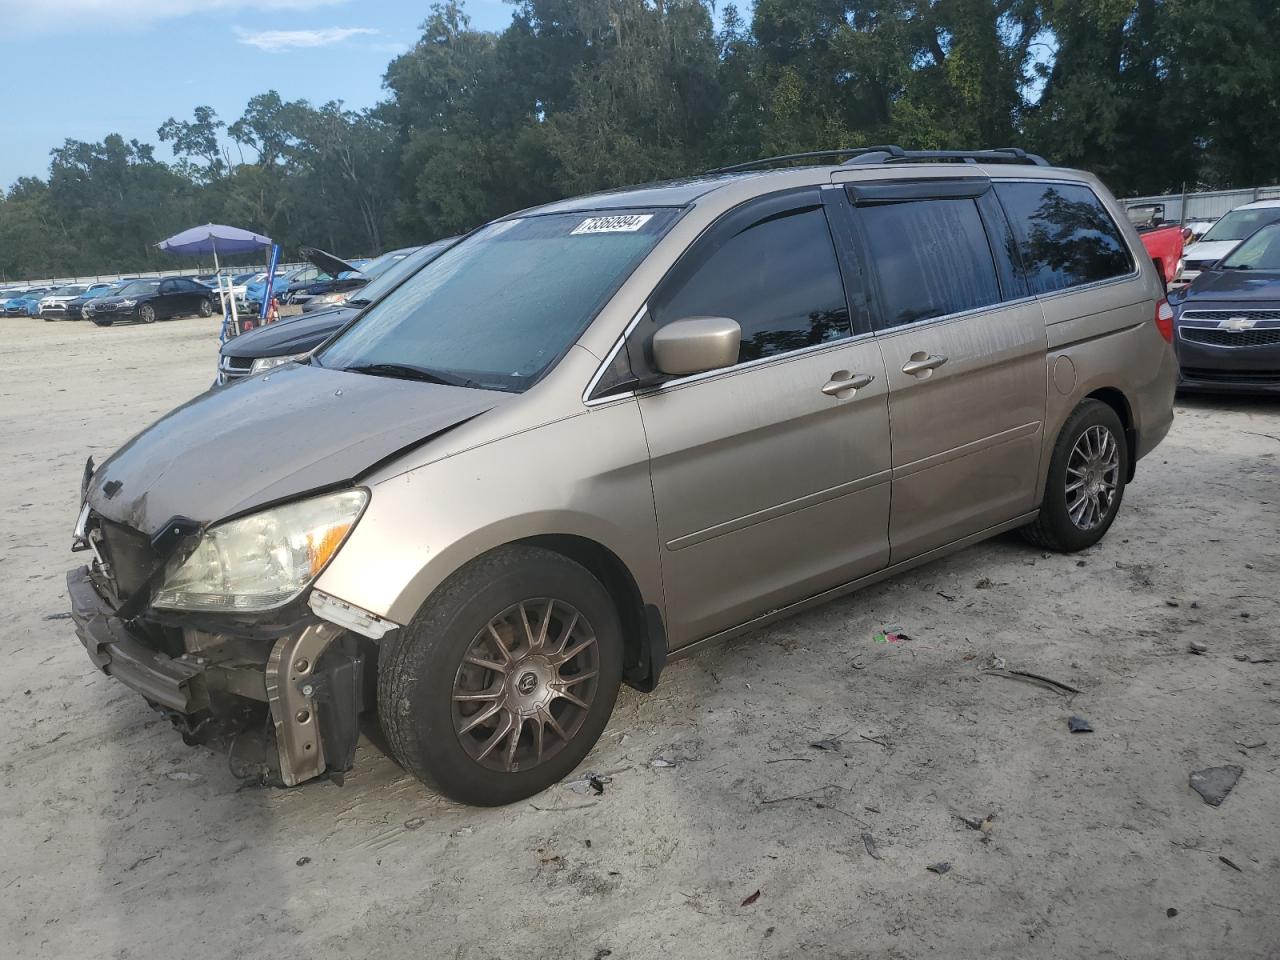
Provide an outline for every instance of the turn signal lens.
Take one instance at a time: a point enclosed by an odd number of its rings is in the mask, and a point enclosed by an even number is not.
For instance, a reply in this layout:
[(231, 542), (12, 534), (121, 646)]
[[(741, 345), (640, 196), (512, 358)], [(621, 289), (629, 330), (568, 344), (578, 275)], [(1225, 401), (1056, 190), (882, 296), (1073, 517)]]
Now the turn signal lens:
[(1166, 299), (1162, 298), (1156, 303), (1155, 320), (1156, 326), (1163, 338), (1169, 343), (1173, 343), (1173, 331), (1174, 311)]

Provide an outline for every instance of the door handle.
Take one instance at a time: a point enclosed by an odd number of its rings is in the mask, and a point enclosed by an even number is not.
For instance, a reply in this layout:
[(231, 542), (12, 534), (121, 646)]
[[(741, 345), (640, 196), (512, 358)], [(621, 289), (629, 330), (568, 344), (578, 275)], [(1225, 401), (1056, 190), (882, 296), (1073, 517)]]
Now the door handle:
[(937, 355), (928, 355), (923, 352), (912, 353), (910, 360), (901, 367), (903, 373), (921, 378), (926, 378), (936, 369), (947, 362), (948, 357)]
[(845, 399), (853, 395), (857, 390), (870, 384), (874, 380), (874, 376), (865, 374), (852, 374), (847, 371), (841, 370), (833, 373), (831, 379), (821, 387), (821, 393), (841, 399)]

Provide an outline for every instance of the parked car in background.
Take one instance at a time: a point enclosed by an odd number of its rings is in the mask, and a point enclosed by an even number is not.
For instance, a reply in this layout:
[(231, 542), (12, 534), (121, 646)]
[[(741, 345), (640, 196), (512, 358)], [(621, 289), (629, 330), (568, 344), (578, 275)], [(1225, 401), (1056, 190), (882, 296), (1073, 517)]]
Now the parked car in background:
[(366, 308), (395, 289), (399, 284), (460, 239), (452, 237), (417, 248), (411, 248), (413, 252), (391, 264), (367, 285), (352, 292), (344, 302), (301, 315), (284, 318), (231, 339), (222, 345), (219, 358), (217, 382), (223, 384), (303, 358)]
[(4, 301), (3, 306), (4, 315), (12, 317), (17, 316), (34, 316), (38, 306), (40, 298), (50, 292), (54, 288), (37, 287), (11, 297)]
[(1280, 393), (1280, 221), (1262, 227), (1213, 265), (1201, 271), (1193, 282), (1169, 298), (1175, 312), (1175, 346), (1180, 368), (1179, 389), (1190, 391)]
[(295, 305), (303, 305), (318, 296), (353, 289), (363, 284), (361, 268), (371, 262), (363, 259), (345, 260), (316, 248), (301, 248), (305, 258), (320, 270), (322, 276), (308, 284), (293, 283), (283, 302)]
[(68, 302), (65, 306), (65, 319), (77, 321), (85, 319), (84, 307), (91, 300), (113, 295), (132, 282), (137, 278), (126, 278), (121, 280), (92, 288), (80, 296)]
[(216, 296), (214, 292), (192, 280), (178, 278), (134, 280), (111, 295), (91, 300), (83, 305), (83, 314), (99, 326), (109, 326), (119, 321), (134, 320), (144, 323), (186, 315), (211, 316)]
[(1262, 200), (1237, 207), (1222, 217), (1196, 242), (1186, 247), (1179, 276), (1181, 282), (1190, 283), (1204, 270), (1210, 267), (1258, 229), (1263, 226), (1280, 220), (1280, 200)]
[(1157, 272), (1120, 207), (1096, 178), (1012, 150), (907, 152), (895, 147), (860, 152), (843, 165), (787, 166), (783, 157), (707, 176), (558, 201), (486, 225), (421, 268), (306, 359), (185, 402), (84, 475), (74, 541), (86, 561), (67, 574), (72, 621), (91, 662), (162, 710), (189, 744), (222, 745), (285, 786), (352, 768), (364, 713), (376, 711), (387, 747), (404, 769), (458, 802), (512, 804), (557, 783), (584, 760), (606, 726), (622, 682), (650, 691), (666, 662), (1017, 528), (1042, 549), (1075, 552), (1097, 544), (1115, 520), (1135, 469), (1171, 429), (1176, 376), (1171, 314)]
[(1138, 226), (1139, 235), (1146, 250), (1156, 264), (1167, 287), (1175, 281), (1178, 275), (1184, 248), (1184, 231), (1179, 225), (1151, 225), (1144, 227)]
[(422, 248), (418, 247), (406, 247), (386, 253), (366, 262), (361, 263), (356, 270), (343, 273), (339, 277), (339, 281), (330, 289), (311, 295), (303, 305), (304, 312), (322, 309), (345, 302), (350, 298), (356, 296), (365, 285), (393, 269)]
[(111, 285), (105, 281), (91, 284), (73, 284), (60, 287), (40, 298), (38, 310), (38, 315), (47, 321), (65, 319), (67, 304), (92, 290), (102, 289)]

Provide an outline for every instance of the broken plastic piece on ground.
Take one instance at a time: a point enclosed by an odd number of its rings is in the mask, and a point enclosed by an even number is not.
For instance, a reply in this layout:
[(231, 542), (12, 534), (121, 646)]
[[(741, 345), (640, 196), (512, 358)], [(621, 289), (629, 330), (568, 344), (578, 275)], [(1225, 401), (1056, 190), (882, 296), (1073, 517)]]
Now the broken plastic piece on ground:
[(1190, 774), (1189, 784), (1202, 798), (1208, 805), (1219, 806), (1235, 786), (1243, 772), (1243, 768), (1238, 765), (1226, 765), (1194, 771)]
[(821, 750), (834, 752), (839, 750), (842, 742), (837, 738), (827, 738), (810, 743), (811, 747)]
[(650, 761), (650, 766), (654, 768), (672, 768), (678, 766), (678, 761), (659, 754)]
[(742, 902), (741, 906), (745, 907), (753, 904), (759, 899), (761, 892), (758, 888), (756, 891), (745, 898)]
[(1192, 654), (1203, 655), (1208, 652), (1209, 646), (1207, 643), (1201, 640), (1191, 640), (1189, 644), (1189, 649)]
[(941, 875), (945, 874), (951, 870), (951, 862), (938, 862), (927, 866), (927, 870), (936, 874)]
[(1086, 733), (1095, 732), (1089, 721), (1084, 718), (1077, 715), (1072, 715), (1068, 720), (1068, 728), (1071, 733)]
[(612, 783), (612, 777), (588, 772), (581, 778), (564, 784), (578, 795), (603, 794), (605, 785)]

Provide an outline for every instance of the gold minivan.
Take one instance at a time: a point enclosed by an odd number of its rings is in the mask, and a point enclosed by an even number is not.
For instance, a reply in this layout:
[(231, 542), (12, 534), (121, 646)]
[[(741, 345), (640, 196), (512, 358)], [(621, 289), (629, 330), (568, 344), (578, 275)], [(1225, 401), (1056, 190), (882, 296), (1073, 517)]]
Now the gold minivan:
[(685, 180), (571, 199), (508, 216), (478, 229), (365, 310), (309, 358), (205, 393), (162, 418), (85, 477), (74, 545), (91, 560), (67, 576), (76, 629), (95, 665), (140, 693), (192, 742), (226, 748), (237, 773), (287, 785), (351, 769), (362, 713), (375, 710), (394, 759), (445, 795), (472, 804), (505, 804), (538, 792), (574, 770), (602, 733), (622, 681), (649, 691), (668, 660), (1016, 527), (1043, 547), (1072, 552), (1096, 543), (1113, 521), (1135, 466), (1170, 429), (1176, 370), (1162, 282), (1120, 207), (1096, 179), (1015, 150), (912, 153), (893, 147), (822, 154), (845, 163), (802, 166), (780, 157)]

